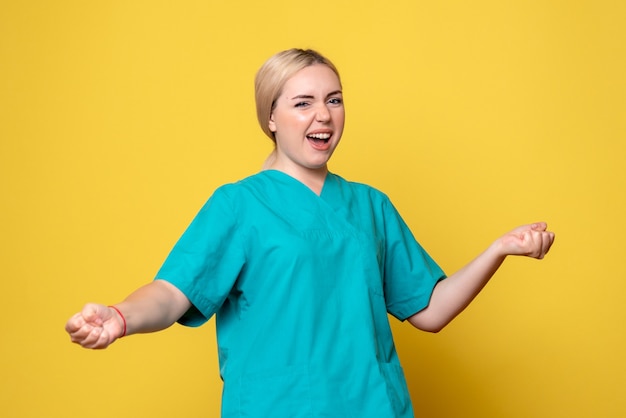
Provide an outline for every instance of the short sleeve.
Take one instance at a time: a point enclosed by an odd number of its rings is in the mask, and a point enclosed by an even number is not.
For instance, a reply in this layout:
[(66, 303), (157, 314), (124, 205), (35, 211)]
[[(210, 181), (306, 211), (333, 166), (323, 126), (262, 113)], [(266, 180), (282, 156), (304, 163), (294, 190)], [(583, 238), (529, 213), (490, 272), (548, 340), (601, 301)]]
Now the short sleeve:
[(185, 294), (192, 304), (192, 308), (178, 320), (182, 325), (197, 326), (207, 321), (220, 307), (229, 294), (244, 264), (245, 258), (241, 238), (237, 226), (236, 215), (226, 192), (220, 187), (201, 209), (172, 250), (156, 275), (156, 279), (164, 280), (174, 285)]
[(390, 201), (386, 199), (383, 204), (384, 210), (385, 249), (384, 268), (384, 283), (385, 299), (388, 312), (400, 320), (404, 320), (428, 306), (434, 288), (438, 281), (446, 277), (444, 272), (422, 247), (417, 241), (406, 224)]

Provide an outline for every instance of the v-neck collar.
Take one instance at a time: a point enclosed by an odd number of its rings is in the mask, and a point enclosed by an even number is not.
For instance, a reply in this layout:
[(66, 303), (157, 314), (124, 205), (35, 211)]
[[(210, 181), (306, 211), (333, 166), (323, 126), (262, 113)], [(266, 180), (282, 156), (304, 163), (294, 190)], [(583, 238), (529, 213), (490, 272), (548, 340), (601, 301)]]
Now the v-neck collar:
[(298, 183), (301, 187), (306, 189), (310, 193), (314, 196), (323, 199), (329, 186), (329, 183), (333, 182), (329, 180), (334, 176), (331, 172), (327, 172), (319, 195), (312, 189), (304, 183), (293, 176), (283, 171), (274, 169), (268, 169), (260, 172), (261, 173), (267, 173), (273, 176), (285, 178), (292, 182)]
[(269, 180), (290, 188), (290, 198), (300, 201), (305, 206), (315, 203), (331, 211), (327, 213), (332, 213), (336, 215), (343, 214), (342, 218), (350, 215), (346, 214), (351, 210), (345, 204), (345, 198), (344, 194), (346, 191), (342, 186), (342, 182), (341, 177), (329, 171), (326, 175), (322, 189), (319, 195), (317, 194), (306, 185), (294, 177), (280, 170), (269, 169), (261, 171), (258, 175), (264, 176)]

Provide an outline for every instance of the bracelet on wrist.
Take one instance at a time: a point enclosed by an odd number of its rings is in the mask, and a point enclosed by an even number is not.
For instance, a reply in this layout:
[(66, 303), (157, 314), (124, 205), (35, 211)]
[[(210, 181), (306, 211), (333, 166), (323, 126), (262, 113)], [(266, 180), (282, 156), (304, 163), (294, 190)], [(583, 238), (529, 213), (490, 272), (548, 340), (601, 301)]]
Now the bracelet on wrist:
[(108, 307), (111, 308), (116, 311), (119, 316), (121, 317), (123, 325), (123, 330), (122, 334), (119, 338), (126, 336), (127, 328), (126, 320), (124, 316), (118, 308), (113, 305), (109, 305)]

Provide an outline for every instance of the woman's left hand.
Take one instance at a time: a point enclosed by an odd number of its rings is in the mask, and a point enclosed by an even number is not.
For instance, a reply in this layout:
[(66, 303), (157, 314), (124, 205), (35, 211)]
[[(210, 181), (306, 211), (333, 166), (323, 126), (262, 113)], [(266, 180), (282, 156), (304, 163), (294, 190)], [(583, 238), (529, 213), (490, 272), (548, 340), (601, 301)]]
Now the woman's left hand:
[(556, 235), (552, 232), (547, 230), (547, 224), (544, 222), (537, 222), (535, 223), (521, 226), (506, 234), (500, 238), (497, 242), (501, 250), (504, 255), (522, 255), (538, 259), (542, 259), (548, 252), (554, 241)]

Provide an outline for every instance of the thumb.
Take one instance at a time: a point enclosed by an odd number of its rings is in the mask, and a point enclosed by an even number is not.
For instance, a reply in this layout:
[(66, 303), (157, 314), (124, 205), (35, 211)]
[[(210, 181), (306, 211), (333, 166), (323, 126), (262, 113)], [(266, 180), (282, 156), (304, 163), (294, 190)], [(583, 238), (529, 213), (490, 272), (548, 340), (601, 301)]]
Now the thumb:
[(81, 313), (85, 321), (93, 325), (101, 326), (106, 318), (105, 317), (108, 309), (102, 305), (91, 303), (87, 303), (84, 307)]
[(543, 231), (547, 230), (547, 223), (545, 222), (536, 222), (531, 225), (531, 229), (535, 231)]

